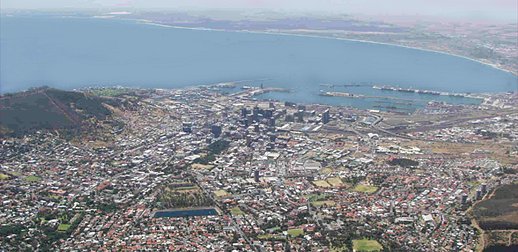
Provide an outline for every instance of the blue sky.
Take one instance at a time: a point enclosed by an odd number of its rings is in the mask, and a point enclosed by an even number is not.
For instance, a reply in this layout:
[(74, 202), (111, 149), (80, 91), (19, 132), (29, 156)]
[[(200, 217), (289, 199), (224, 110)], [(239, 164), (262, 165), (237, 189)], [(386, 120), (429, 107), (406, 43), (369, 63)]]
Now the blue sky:
[(288, 11), (295, 12), (300, 11), (309, 12), (307, 11), (329, 12), (351, 14), (360, 13), (368, 15), (423, 15), (460, 17), (490, 19), (510, 21), (516, 21), (518, 13), (518, 0), (512, 0), (0, 0), (2, 9), (29, 9), (82, 8), (123, 8), (132, 9), (155, 8), (194, 9), (258, 9)]

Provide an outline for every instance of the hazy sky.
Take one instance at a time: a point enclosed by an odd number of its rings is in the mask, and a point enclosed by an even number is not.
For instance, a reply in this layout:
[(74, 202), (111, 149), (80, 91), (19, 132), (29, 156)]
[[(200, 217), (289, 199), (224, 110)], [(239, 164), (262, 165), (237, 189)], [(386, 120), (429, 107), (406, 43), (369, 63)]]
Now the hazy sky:
[(259, 9), (289, 11), (295, 12), (300, 11), (312, 11), (342, 13), (349, 14), (360, 13), (370, 15), (420, 15), (447, 16), (465, 18), (478, 18), (511, 21), (516, 21), (518, 17), (518, 0), (513, 0), (0, 0), (2, 9), (15, 9), (82, 8), (112, 8), (116, 7), (123, 8), (164, 8), (187, 9), (199, 8), (208, 9)]

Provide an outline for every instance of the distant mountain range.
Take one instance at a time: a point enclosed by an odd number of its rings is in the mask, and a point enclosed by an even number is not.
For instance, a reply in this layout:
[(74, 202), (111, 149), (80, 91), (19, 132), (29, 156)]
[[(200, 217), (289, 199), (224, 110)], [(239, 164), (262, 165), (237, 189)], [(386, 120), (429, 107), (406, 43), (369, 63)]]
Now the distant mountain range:
[(102, 104), (108, 99), (90, 95), (80, 92), (66, 91), (45, 87), (41, 87), (18, 93), (0, 96), (0, 136), (11, 135), (20, 135), (29, 132), (44, 129), (79, 129), (89, 123), (90, 119), (94, 118), (100, 120), (104, 120), (113, 113)]

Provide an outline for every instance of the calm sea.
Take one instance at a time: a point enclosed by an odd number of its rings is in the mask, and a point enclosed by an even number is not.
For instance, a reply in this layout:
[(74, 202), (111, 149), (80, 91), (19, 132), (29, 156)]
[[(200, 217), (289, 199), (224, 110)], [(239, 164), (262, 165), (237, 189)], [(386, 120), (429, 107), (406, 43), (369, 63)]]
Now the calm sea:
[[(243, 83), (250, 85), (260, 85), (290, 88), (292, 93), (270, 93), (261, 97), (307, 103), (320, 103), (368, 108), (388, 106), (413, 108), (421, 106), (431, 100), (442, 100), (454, 103), (477, 103), (477, 100), (444, 96), (422, 95), (376, 90), (368, 86), (330, 88), (319, 84), (356, 84), (365, 85), (378, 84), (453, 92), (499, 92), (516, 90), (517, 84), (516, 76), (473, 61), (444, 54), (386, 45), (323, 38), (168, 28), (125, 20), (84, 18), (42, 17), (12, 17), (2, 16), (0, 24), (0, 89), (1, 93), (19, 91), (30, 87), (45, 85), (67, 89), (94, 86), (120, 85), (142, 87), (164, 87), (171, 88), (240, 80), (257, 80)], [(345, 92), (373, 96), (396, 96), (404, 100), (377, 98), (363, 99), (319, 96), (320, 90)]]

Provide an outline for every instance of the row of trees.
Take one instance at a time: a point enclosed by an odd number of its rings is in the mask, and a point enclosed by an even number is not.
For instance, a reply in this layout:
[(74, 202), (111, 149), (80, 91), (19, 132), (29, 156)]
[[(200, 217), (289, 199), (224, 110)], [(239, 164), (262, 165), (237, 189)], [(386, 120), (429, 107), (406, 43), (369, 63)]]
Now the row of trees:
[(173, 191), (167, 191), (162, 194), (159, 197), (158, 207), (165, 208), (175, 208), (194, 207), (198, 207), (211, 206), (213, 201), (200, 191), (179, 192)]

